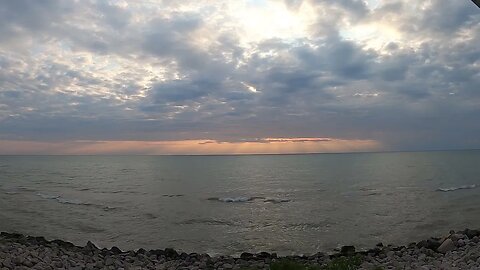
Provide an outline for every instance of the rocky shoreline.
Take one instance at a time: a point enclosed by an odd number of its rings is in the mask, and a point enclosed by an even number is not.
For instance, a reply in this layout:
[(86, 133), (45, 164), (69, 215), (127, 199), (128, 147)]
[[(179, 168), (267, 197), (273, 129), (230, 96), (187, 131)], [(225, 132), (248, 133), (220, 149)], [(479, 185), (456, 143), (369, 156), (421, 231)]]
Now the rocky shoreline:
[(458, 232), (452, 231), (444, 237), (432, 238), (404, 246), (396, 246), (379, 244), (374, 248), (364, 251), (356, 251), (354, 246), (344, 246), (339, 252), (334, 254), (318, 253), (306, 256), (290, 256), (280, 257), (273, 253), (262, 252), (257, 254), (243, 253), (238, 257), (225, 256), (211, 257), (207, 254), (181, 253), (169, 248), (164, 249), (150, 250), (139, 249), (135, 251), (123, 251), (116, 247), (100, 249), (89, 241), (84, 248), (68, 242), (57, 240), (49, 241), (42, 237), (25, 236), (21, 234), (1, 232), (0, 237), (0, 269), (166, 269), (170, 270), (177, 269), (269, 269), (272, 263), (286, 260), (300, 264), (314, 266), (318, 269), (348, 269), (346, 268), (328, 268), (332, 261), (345, 258), (358, 258), (358, 264), (355, 269), (480, 269), (480, 230), (466, 229)]

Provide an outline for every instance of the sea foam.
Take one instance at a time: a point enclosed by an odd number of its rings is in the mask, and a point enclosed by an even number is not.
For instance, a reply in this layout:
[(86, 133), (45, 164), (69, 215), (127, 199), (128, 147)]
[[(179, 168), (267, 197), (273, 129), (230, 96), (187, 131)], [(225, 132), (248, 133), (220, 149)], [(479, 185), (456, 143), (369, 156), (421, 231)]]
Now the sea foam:
[(68, 199), (64, 198), (59, 195), (52, 195), (40, 193), (37, 193), (37, 196), (41, 197), (41, 198), (50, 200), (54, 200), (62, 204), (84, 205), (92, 205), (89, 203), (83, 202), (79, 200), (72, 199)]
[(289, 202), (290, 200), (291, 199), (281, 198), (276, 198), (266, 197), (256, 196), (252, 197), (248, 196), (239, 196), (237, 197), (222, 197), (224, 198), (214, 197), (208, 198), (208, 200), (224, 202), (229, 203), (238, 203), (249, 202), (257, 200), (260, 200), (267, 203), (278, 203)]
[(446, 192), (461, 190), (466, 189), (473, 189), (478, 187), (477, 185), (473, 184), (471, 185), (464, 185), (456, 187), (444, 188), (438, 188), (437, 191)]

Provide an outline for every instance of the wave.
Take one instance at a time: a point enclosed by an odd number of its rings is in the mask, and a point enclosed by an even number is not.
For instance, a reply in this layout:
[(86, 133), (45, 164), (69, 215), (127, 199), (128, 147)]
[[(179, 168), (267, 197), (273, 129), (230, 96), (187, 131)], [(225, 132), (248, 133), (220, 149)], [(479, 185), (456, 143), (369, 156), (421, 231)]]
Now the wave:
[(473, 189), (478, 187), (478, 185), (474, 184), (470, 185), (464, 185), (456, 187), (444, 188), (438, 188), (437, 191), (446, 192), (454, 191), (458, 190), (469, 189)]
[(44, 199), (56, 199), (60, 197), (59, 195), (51, 195), (39, 193), (36, 194), (36, 195)]
[(73, 200), (61, 198), (62, 197), (58, 197), (57, 199), (56, 197), (56, 201), (58, 201), (60, 203), (64, 204), (81, 205), (92, 205), (92, 204), (73, 199)]
[(277, 203), (289, 202), (291, 201), (290, 199), (282, 198), (266, 198), (265, 197), (264, 202)]
[(175, 224), (182, 225), (193, 225), (197, 224), (214, 225), (233, 226), (236, 224), (234, 223), (229, 221), (213, 219), (190, 219), (179, 222), (178, 222)]
[(37, 197), (38, 196), (44, 199), (55, 200), (60, 203), (65, 204), (84, 205), (90, 205), (90, 203), (86, 203), (79, 200), (74, 200), (76, 199), (71, 200), (69, 199), (63, 198), (59, 195), (51, 195), (47, 194), (37, 193)]
[(280, 203), (292, 201), (290, 199), (282, 198), (275, 198), (267, 197), (255, 196), (251, 197), (247, 196), (240, 196), (238, 197), (223, 197), (225, 198), (213, 197), (206, 199), (208, 200), (217, 201), (229, 203), (240, 203), (249, 202), (257, 200), (261, 200), (266, 203)]
[(102, 205), (98, 204), (94, 204), (75, 199), (68, 199), (64, 198), (59, 195), (51, 195), (47, 194), (37, 193), (37, 196), (41, 197), (41, 198), (49, 200), (53, 200), (59, 203), (69, 205), (74, 205), (93, 206), (99, 208), (105, 211), (109, 211), (117, 209), (116, 207)]
[(247, 202), (252, 201), (255, 199), (252, 197), (247, 197), (242, 196), (238, 197), (232, 197), (218, 198), (214, 197), (212, 198), (208, 198), (208, 200), (214, 200), (224, 202), (232, 203), (243, 202)]

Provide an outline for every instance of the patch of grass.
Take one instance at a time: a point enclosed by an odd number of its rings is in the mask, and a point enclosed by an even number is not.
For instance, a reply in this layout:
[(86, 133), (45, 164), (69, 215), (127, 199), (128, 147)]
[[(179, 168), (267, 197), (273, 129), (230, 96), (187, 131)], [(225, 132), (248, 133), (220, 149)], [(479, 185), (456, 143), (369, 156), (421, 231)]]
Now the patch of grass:
[(357, 256), (353, 257), (339, 257), (334, 259), (325, 266), (322, 270), (354, 270), (358, 268), (361, 264), (362, 260), (360, 256)]
[(323, 270), (318, 266), (310, 266), (287, 260), (282, 260), (280, 261), (271, 263), (270, 266), (270, 270)]
[(283, 260), (275, 262), (270, 265), (270, 270), (353, 270), (358, 269), (362, 262), (362, 259), (359, 255), (354, 257), (342, 257), (336, 258), (329, 262), (326, 266), (322, 267), (318, 266), (319, 265), (314, 266), (301, 264), (296, 262), (287, 260)]

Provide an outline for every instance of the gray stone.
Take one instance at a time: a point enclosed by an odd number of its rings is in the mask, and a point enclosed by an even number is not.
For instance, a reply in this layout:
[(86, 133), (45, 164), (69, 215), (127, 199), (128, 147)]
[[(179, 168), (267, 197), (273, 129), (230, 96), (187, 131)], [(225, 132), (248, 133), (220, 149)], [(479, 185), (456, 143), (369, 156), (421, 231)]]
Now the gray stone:
[(110, 257), (107, 257), (105, 260), (105, 265), (108, 266), (112, 265), (114, 264), (114, 260)]
[(455, 245), (452, 239), (447, 239), (438, 247), (437, 251), (443, 253), (447, 253), (445, 252), (451, 251), (455, 249)]

